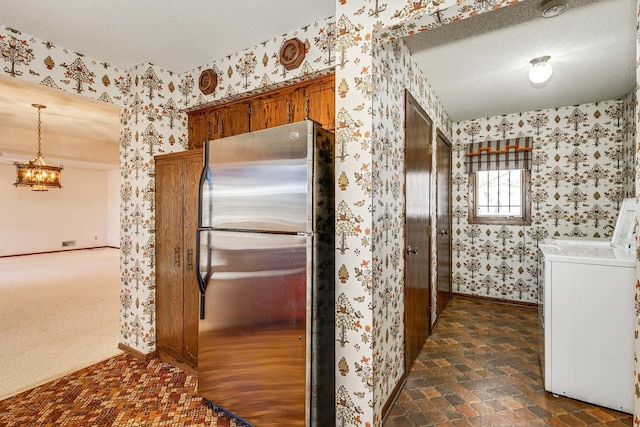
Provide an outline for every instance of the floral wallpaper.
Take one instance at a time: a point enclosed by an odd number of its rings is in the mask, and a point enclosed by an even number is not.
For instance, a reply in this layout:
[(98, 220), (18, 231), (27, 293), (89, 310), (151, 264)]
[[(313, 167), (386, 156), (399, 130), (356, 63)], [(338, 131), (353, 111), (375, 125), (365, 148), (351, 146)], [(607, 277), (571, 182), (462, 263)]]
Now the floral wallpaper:
[[(536, 303), (538, 292), (536, 255), (538, 242), (546, 238), (569, 236), (573, 237), (610, 238), (622, 199), (633, 196), (634, 173), (632, 166), (635, 132), (632, 126), (635, 100), (632, 93), (623, 99), (466, 121), (454, 125), (452, 181), (453, 217), (452, 238), (453, 258), (452, 263), (453, 291), (458, 293), (532, 303)], [(468, 224), (468, 186), (465, 162), (466, 145), (472, 142), (529, 136), (533, 139), (531, 182), (532, 226), (485, 225)]]
[[(638, 253), (636, 263), (636, 295), (635, 299), (636, 317), (636, 324), (634, 330), (634, 337), (635, 387), (634, 418), (633, 421), (634, 426), (640, 426), (640, 357), (637, 357), (640, 353), (640, 253)], [(635, 162), (629, 165), (635, 170), (635, 196), (637, 202), (640, 192), (640, 164), (638, 160), (640, 157), (640, 134), (638, 130), (640, 127), (640, 110), (638, 110), (638, 102), (640, 99), (640, 18), (637, 19), (636, 50), (636, 82), (635, 105), (635, 127), (633, 123), (629, 124), (635, 131)], [(636, 202), (636, 231), (640, 230), (638, 222), (640, 217), (640, 208)], [(640, 249), (640, 233), (636, 232), (636, 245)], [(640, 17), (640, 0), (637, 0), (637, 12), (636, 16)]]
[[(313, 23), (291, 33), (272, 38), (243, 51), (234, 53), (181, 74), (177, 87), (180, 97), (178, 104), (185, 111), (232, 100), (237, 98), (272, 89), (297, 81), (313, 78), (331, 71), (335, 63), (335, 19), (331, 17), (319, 22)], [(287, 70), (281, 65), (279, 59), (280, 49), (286, 40), (295, 37), (305, 44), (306, 51), (304, 60), (298, 68)], [(197, 83), (201, 70), (212, 69), (218, 76), (218, 83), (214, 92), (209, 95), (202, 94), (198, 88)]]
[[(179, 75), (148, 64), (141, 64), (130, 70), (124, 71), (70, 50), (5, 27), (0, 27), (0, 49), (4, 66), (2, 70), (7, 75), (121, 106), (120, 162), (121, 166), (121, 269), (121, 343), (143, 355), (155, 351), (155, 258), (154, 155), (185, 150), (187, 146), (187, 116), (184, 110), (220, 99), (224, 101), (255, 92), (268, 90), (292, 81), (313, 77), (330, 69), (335, 59), (334, 48), (334, 19), (328, 18), (320, 22), (308, 25), (292, 34), (285, 34)], [(283, 42), (292, 37), (298, 37), (307, 48), (304, 62), (295, 70), (287, 71), (279, 63), (279, 52)], [(218, 73), (218, 86), (212, 94), (204, 96), (195, 83), (201, 69), (211, 68)]]
[[(122, 278), (121, 297), (121, 335), (123, 344), (145, 354), (155, 350), (155, 269), (154, 163), (153, 155), (186, 150), (188, 143), (186, 110), (220, 100), (222, 102), (252, 93), (272, 89), (286, 82), (314, 77), (330, 68), (331, 44), (327, 42), (325, 34), (332, 32), (333, 19), (307, 26), (291, 34), (286, 34), (179, 75), (148, 65), (140, 65), (131, 71), (130, 83), (134, 88), (123, 109), (120, 147), (122, 178), (121, 187), (121, 274)], [(297, 69), (287, 72), (279, 63), (280, 46), (290, 37), (297, 37), (308, 46), (305, 62)], [(212, 94), (206, 96), (201, 93), (196, 84), (201, 69), (212, 68), (218, 75), (218, 86)]]
[[(270, 40), (179, 74), (143, 63), (131, 70), (120, 70), (108, 64), (0, 25), (2, 74), (122, 106), (120, 143), (122, 171), (121, 206), (122, 344), (144, 354), (155, 350), (153, 155), (186, 149), (187, 134), (185, 110), (276, 87), (286, 81), (307, 78), (335, 67), (336, 91), (337, 194), (336, 208), (339, 213), (336, 255), (336, 380), (336, 426), (381, 426), (383, 409), (403, 369), (395, 365), (403, 358), (401, 314), (404, 308), (399, 291), (402, 287), (402, 189), (397, 182), (402, 173), (403, 134), (397, 129), (403, 118), (398, 91), (407, 86), (446, 135), (462, 139), (469, 135), (457, 136), (424, 78), (418, 74), (403, 43), (389, 43), (403, 36), (447, 24), (518, 2), (514, 0), (437, 0), (430, 2), (410, 0), (367, 1), (361, 0), (336, 0), (336, 16)], [(278, 63), (277, 53), (284, 40), (296, 36), (308, 46), (307, 59), (298, 69), (286, 72)], [(219, 86), (212, 95), (202, 95), (195, 84), (201, 69), (211, 68), (218, 74)], [(608, 173), (630, 171), (633, 165), (622, 157), (623, 167), (603, 166)], [(572, 179), (577, 172), (561, 158), (558, 166)], [(555, 158), (541, 165), (541, 184), (549, 185), (547, 168)], [(592, 218), (577, 227), (584, 233), (595, 232)], [(591, 166), (614, 161), (603, 150), (599, 161), (588, 160)], [(608, 177), (602, 181), (601, 207), (608, 198), (604, 193), (611, 187)], [(539, 208), (540, 219), (548, 222), (550, 207)], [(581, 133), (587, 144), (595, 145), (593, 138)], [(558, 202), (569, 217), (577, 211), (565, 208)], [(630, 181), (623, 184), (625, 192), (633, 185)], [(633, 100), (626, 100), (630, 112)], [(606, 125), (609, 132), (618, 126)]]
[[(403, 259), (400, 255), (404, 246), (402, 211), (401, 190), (397, 189), (398, 170), (394, 163), (401, 164), (405, 138), (396, 125), (403, 122), (403, 108), (398, 91), (409, 87), (435, 122), (435, 126), (443, 126), (443, 132), (450, 135), (450, 124), (424, 79), (410, 63), (408, 52), (401, 44), (383, 45), (409, 34), (460, 20), (514, 2), (455, 1), (445, 0), (436, 2), (394, 1), (382, 2), (338, 1), (336, 12), (337, 40), (336, 84), (345, 89), (336, 96), (337, 123), (336, 140), (346, 153), (345, 160), (337, 163), (337, 175), (347, 177), (352, 184), (340, 188), (337, 198), (342, 223), (342, 251), (337, 252), (336, 264), (348, 272), (336, 282), (337, 308), (351, 320), (345, 323), (350, 327), (339, 331), (345, 344), (338, 350), (337, 359), (341, 367), (336, 386), (337, 425), (381, 425), (383, 409), (400, 377), (402, 368), (391, 368), (396, 361), (403, 360), (402, 325), (399, 316), (404, 310), (401, 291), (403, 284)], [(432, 268), (432, 290), (436, 271)], [(403, 65), (397, 65), (402, 58), (407, 59)]]
[[(423, 107), (433, 122), (431, 138), (435, 141), (436, 130), (440, 129), (446, 134), (451, 135), (451, 123), (449, 117), (412, 58), (404, 42), (397, 40), (373, 47), (373, 86), (384, 90), (374, 91), (372, 97), (372, 113), (373, 121), (372, 146), (373, 163), (377, 166), (372, 185), (373, 209), (373, 264), (376, 268), (378, 286), (372, 295), (376, 325), (374, 329), (374, 343), (385, 343), (374, 349), (373, 371), (377, 376), (379, 385), (375, 401), (383, 405), (404, 374), (404, 261), (405, 245), (404, 222), (404, 151), (405, 91), (406, 88)], [(436, 286), (432, 285), (432, 301), (436, 300)], [(435, 271), (436, 260), (433, 256), (431, 269)], [(431, 187), (432, 197), (435, 197), (435, 186)], [(432, 206), (432, 216), (435, 216), (435, 206)], [(435, 306), (431, 318), (435, 321)], [(435, 163), (431, 166), (435, 171)]]
[[(367, 2), (338, 2), (336, 15), (337, 35), (337, 51), (336, 80), (338, 85), (350, 89), (339, 94), (342, 100), (337, 98), (340, 126), (336, 133), (338, 143), (347, 147), (348, 161), (337, 163), (338, 175), (345, 175), (360, 184), (362, 177), (372, 176), (371, 187), (350, 185), (341, 189), (338, 202), (348, 214), (342, 216), (352, 227), (342, 227), (352, 232), (343, 236), (345, 251), (337, 253), (337, 265), (341, 264), (354, 275), (345, 275), (336, 284), (336, 294), (341, 296), (337, 307), (350, 314), (352, 328), (342, 331), (346, 349), (341, 349), (343, 368), (337, 379), (337, 425), (381, 425), (381, 412), (399, 372), (390, 368), (394, 361), (401, 359), (401, 325), (394, 324), (403, 309), (403, 302), (395, 300), (402, 286), (401, 272), (402, 260), (397, 259), (395, 243), (402, 245), (403, 231), (394, 208), (402, 205), (394, 197), (394, 161), (402, 162), (403, 136), (393, 128), (399, 120), (392, 106), (403, 84), (393, 78), (378, 77), (376, 73), (392, 73), (394, 69), (384, 65), (386, 60), (394, 66), (403, 55), (401, 45), (378, 50), (380, 46), (409, 34), (447, 24), (511, 4), (515, 1), (440, 1), (432, 3), (409, 1)], [(438, 114), (437, 97), (417, 95), (419, 101), (436, 122), (445, 123)], [(628, 159), (623, 157), (615, 169), (622, 184), (622, 191), (628, 191), (634, 180), (625, 180), (624, 175), (630, 171)], [(410, 81), (415, 70), (407, 67), (399, 72)], [(626, 117), (632, 116), (631, 106), (635, 100), (625, 99)], [(444, 134), (455, 137), (445, 124)], [(371, 372), (373, 385), (363, 374)], [(369, 81), (373, 84), (373, 91), (368, 90)], [(362, 377), (362, 384), (357, 383), (358, 376)], [(511, 239), (508, 233), (503, 238)], [(521, 247), (514, 243), (519, 252)]]

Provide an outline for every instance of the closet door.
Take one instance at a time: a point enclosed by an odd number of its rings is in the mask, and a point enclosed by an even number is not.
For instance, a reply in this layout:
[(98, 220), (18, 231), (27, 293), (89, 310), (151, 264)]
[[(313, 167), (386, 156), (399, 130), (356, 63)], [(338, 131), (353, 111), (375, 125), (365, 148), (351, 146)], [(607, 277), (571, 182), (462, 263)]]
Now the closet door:
[(451, 270), (451, 208), (452, 204), (451, 199), (451, 146), (449, 142), (439, 130), (437, 136), (436, 154), (437, 170), (437, 234), (436, 238), (437, 252), (437, 290), (436, 311), (438, 318), (452, 297)]
[(406, 161), (405, 182), (405, 317), (405, 366), (408, 373), (429, 335), (431, 320), (431, 269), (430, 206), (432, 122), (407, 90), (405, 109), (406, 114), (405, 133), (405, 157)]

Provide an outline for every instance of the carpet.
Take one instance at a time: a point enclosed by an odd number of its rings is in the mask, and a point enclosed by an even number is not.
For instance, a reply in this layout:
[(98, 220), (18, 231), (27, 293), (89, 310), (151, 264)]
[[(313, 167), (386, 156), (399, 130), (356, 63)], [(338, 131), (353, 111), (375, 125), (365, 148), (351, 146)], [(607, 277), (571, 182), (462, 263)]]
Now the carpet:
[(120, 303), (119, 250), (111, 248), (90, 250), (83, 250), (0, 258), (0, 336), (2, 340), (0, 347), (0, 400), (122, 353), (118, 348), (120, 337)]

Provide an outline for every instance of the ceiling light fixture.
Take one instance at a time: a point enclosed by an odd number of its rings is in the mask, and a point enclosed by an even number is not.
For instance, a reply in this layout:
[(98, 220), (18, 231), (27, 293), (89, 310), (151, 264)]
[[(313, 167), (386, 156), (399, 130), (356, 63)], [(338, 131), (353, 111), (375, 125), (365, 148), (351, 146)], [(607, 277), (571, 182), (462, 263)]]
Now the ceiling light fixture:
[(553, 72), (553, 68), (549, 62), (550, 56), (542, 56), (533, 59), (530, 61), (531, 65), (528, 76), (531, 83), (537, 84), (541, 84), (547, 81), (551, 76)]
[(57, 188), (62, 188), (60, 181), (62, 166), (50, 166), (46, 165), (41, 151), (41, 119), (40, 110), (47, 107), (39, 104), (32, 104), (32, 106), (38, 109), (38, 151), (36, 157), (32, 160), (25, 163), (13, 163), (16, 167), (16, 181), (13, 186), (22, 186), (31, 187), (33, 191), (48, 191), (48, 187)]
[(551, 18), (559, 15), (563, 13), (567, 10), (569, 6), (565, 0), (547, 0), (541, 5), (542, 11), (542, 16), (546, 18)]

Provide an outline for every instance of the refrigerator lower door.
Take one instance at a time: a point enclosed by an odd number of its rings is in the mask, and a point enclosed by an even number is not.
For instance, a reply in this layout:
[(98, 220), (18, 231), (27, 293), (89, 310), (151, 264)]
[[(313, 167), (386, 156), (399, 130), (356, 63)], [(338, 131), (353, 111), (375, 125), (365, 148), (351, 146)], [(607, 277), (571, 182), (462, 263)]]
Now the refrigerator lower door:
[[(212, 252), (210, 251), (212, 234), (212, 230), (207, 228), (198, 228), (196, 236), (196, 257), (198, 264), (198, 272), (197, 277), (201, 295), (204, 293), (212, 271)], [(201, 313), (202, 311), (203, 307), (201, 307)]]
[(211, 236), (212, 248), (212, 274), (207, 287), (204, 300), (204, 318), (199, 321), (198, 393), (212, 403), (257, 426), (308, 426), (310, 394), (310, 356), (309, 295), (311, 236), (214, 231)]

